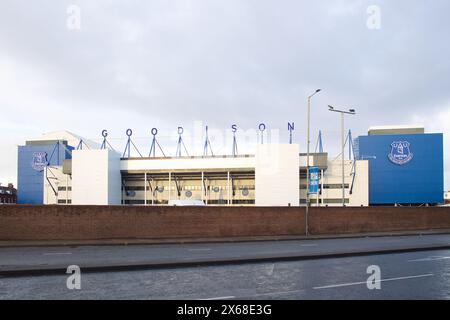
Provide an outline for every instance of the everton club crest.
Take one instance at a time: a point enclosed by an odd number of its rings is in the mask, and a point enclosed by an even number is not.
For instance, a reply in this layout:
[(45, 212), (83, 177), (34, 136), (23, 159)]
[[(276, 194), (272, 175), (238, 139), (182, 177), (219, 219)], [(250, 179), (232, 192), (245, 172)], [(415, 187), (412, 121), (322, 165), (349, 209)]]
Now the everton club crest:
[(33, 152), (32, 168), (37, 171), (43, 171), (48, 164), (47, 157), (47, 153), (45, 152), (35, 152), (34, 154)]
[(391, 145), (391, 151), (388, 157), (391, 162), (398, 165), (403, 165), (411, 161), (413, 157), (413, 153), (411, 153), (410, 148), (410, 143), (406, 141), (394, 141)]

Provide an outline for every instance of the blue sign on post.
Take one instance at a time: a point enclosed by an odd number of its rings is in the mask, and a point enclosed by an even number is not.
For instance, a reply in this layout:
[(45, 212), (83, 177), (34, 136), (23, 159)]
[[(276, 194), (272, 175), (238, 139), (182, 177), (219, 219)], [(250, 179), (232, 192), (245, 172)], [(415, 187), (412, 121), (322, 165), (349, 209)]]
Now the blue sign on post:
[(319, 168), (317, 167), (310, 167), (309, 170), (309, 193), (310, 193), (314, 194), (318, 192), (319, 184)]

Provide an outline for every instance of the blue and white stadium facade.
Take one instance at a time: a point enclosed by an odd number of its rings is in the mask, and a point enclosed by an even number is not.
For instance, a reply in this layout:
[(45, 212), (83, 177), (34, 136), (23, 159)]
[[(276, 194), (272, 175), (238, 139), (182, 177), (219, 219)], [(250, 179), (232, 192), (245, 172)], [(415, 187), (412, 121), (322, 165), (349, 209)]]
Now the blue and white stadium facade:
[[(199, 203), (206, 205), (300, 206), (306, 204), (307, 181), (306, 154), (300, 153), (298, 144), (261, 144), (257, 146), (255, 154), (233, 155), (167, 156), (131, 157), (129, 153), (119, 154), (107, 146), (106, 140), (101, 146), (66, 131), (61, 131), (44, 135), (40, 138), (28, 141), (18, 148), (18, 203), (25, 204), (130, 205), (174, 205)], [(419, 127), (379, 127), (369, 129), (368, 135), (359, 137), (350, 143), (355, 154), (344, 160), (344, 178), (345, 196), (342, 200), (342, 159), (329, 159), (327, 152), (311, 153), (309, 161), (318, 176), (316, 190), (308, 195), (312, 206), (340, 206), (343, 202), (348, 206), (389, 205), (437, 205), (443, 203), (443, 134), (425, 134), (424, 129)]]
[(377, 127), (369, 129), (369, 135), (358, 137), (355, 142), (356, 159), (367, 159), (369, 163), (369, 205), (385, 205), (396, 204), (407, 205), (438, 204), (443, 203), (444, 178), (444, 167), (443, 134), (425, 134), (423, 128), (403, 127)]
[(71, 158), (71, 153), (74, 147), (69, 145), (62, 135), (56, 138), (50, 134), (41, 140), (35, 140), (27, 141), (26, 145), (18, 147), (18, 185), (21, 191), (17, 203), (20, 204), (44, 204), (44, 190), (47, 180), (51, 178), (46, 176), (47, 168), (52, 167), (62, 167), (64, 161)]

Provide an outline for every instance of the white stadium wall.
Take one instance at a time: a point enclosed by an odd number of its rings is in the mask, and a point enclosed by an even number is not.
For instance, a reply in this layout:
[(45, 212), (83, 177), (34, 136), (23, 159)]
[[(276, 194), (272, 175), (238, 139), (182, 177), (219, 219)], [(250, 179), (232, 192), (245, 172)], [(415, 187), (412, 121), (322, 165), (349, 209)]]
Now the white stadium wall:
[(257, 206), (299, 206), (299, 146), (296, 144), (266, 144), (257, 146), (256, 156), (255, 179), (255, 197)]
[(108, 150), (74, 150), (72, 154), (72, 203), (76, 205), (116, 205), (121, 204), (121, 184), (120, 161), (120, 155), (114, 151)]
[(218, 157), (208, 157), (204, 158), (202, 157), (166, 158), (155, 158), (157, 159), (141, 158), (125, 159), (121, 161), (121, 170), (128, 172), (139, 172), (156, 170), (160, 171), (183, 170), (193, 170), (197, 171), (202, 170), (238, 170), (242, 169), (247, 170), (253, 170), (255, 167), (255, 159), (253, 156), (237, 157), (227, 156), (229, 157), (216, 156)]
[(43, 178), (44, 182), (44, 187), (43, 202), (45, 205), (62, 204), (70, 204), (72, 199), (71, 192), (72, 183), (71, 176), (63, 173), (63, 166), (49, 166), (44, 170), (44, 174)]
[[(345, 160), (344, 164), (345, 197), (347, 206), (368, 206), (369, 200), (369, 171), (368, 173), (369, 164), (368, 160), (357, 160), (355, 169), (354, 167), (354, 160)], [(316, 205), (318, 196), (322, 205), (333, 206), (342, 206), (342, 164), (341, 159), (338, 158), (327, 162), (327, 169), (324, 173), (324, 175), (320, 182), (323, 187), (322, 193), (318, 195), (312, 193), (310, 196), (312, 206)], [(304, 198), (306, 195), (306, 190), (302, 190), (301, 194)]]
[(352, 193), (350, 196), (350, 201), (349, 206), (369, 206), (369, 160), (356, 160), (356, 171), (353, 188), (352, 189)]

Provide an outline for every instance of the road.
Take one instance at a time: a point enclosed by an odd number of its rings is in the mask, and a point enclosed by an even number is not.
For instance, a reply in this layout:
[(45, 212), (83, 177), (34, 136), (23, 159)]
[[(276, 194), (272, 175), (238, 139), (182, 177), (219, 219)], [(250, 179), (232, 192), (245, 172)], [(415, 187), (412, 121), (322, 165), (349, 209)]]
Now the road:
[(350, 254), (370, 253), (374, 254), (387, 251), (413, 249), (417, 248), (428, 249), (432, 247), (450, 249), (450, 233), (439, 235), (409, 236), (381, 237), (302, 240), (225, 243), (172, 244), (154, 245), (136, 245), (57, 247), (6, 247), (0, 248), (0, 275), (10, 272), (36, 270), (40, 271), (45, 270), (59, 273), (64, 270), (70, 265), (79, 265), (83, 270), (98, 269), (104, 271), (123, 268), (136, 267), (162, 267), (207, 265), (212, 263), (249, 262), (292, 260), (308, 258), (312, 259), (325, 256), (337, 257)]
[[(450, 299), (450, 250), (413, 252), (351, 257), (268, 263), (255, 263), (227, 265), (112, 272), (81, 273), (81, 290), (69, 290), (66, 286), (67, 275), (55, 275), (12, 277), (0, 277), (0, 299), (417, 299)], [(368, 290), (366, 283), (368, 277), (367, 266), (376, 265), (381, 269), (380, 290)]]
[[(450, 235), (414, 236), (305, 240), (159, 245), (107, 246), (52, 247), (34, 247), (0, 248), (0, 299), (450, 299)], [(69, 290), (65, 284), (68, 276), (65, 272), (67, 266), (76, 264), (81, 268), (81, 290)], [(376, 281), (381, 286), (381, 290), (368, 290), (367, 283), (369, 266), (379, 266), (382, 277)], [(31, 275), (26, 270), (51, 269), (53, 274)], [(122, 270), (116, 267), (127, 265), (143, 266), (132, 270)], [(423, 248), (419, 251), (399, 253), (395, 250)], [(23, 270), (18, 274), (9, 274), (11, 270)], [(440, 251), (437, 246), (448, 247)], [(209, 265), (218, 261), (222, 264)], [(290, 257), (291, 261), (280, 259)]]

